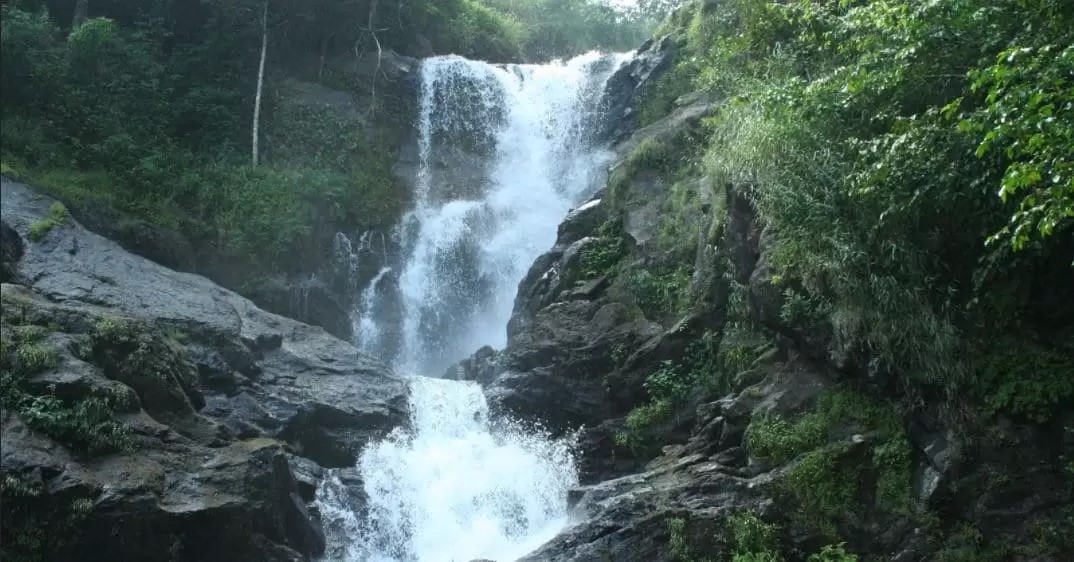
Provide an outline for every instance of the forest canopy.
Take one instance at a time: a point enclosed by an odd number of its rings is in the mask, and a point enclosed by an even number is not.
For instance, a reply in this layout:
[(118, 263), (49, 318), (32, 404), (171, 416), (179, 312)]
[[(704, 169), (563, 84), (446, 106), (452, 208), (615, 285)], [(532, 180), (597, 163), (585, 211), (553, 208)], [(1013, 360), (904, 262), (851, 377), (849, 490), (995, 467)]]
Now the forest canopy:
[[(178, 232), (199, 247), (223, 248), (252, 260), (250, 270), (287, 270), (309, 241), (312, 216), (329, 210), (350, 225), (362, 217), (391, 217), (407, 198), (389, 172), (395, 136), (408, 125), (394, 100), (372, 94), (376, 85), (354, 69), (391, 51), (415, 57), (450, 54), (497, 62), (540, 61), (596, 49), (632, 49), (641, 43), (668, 9), (668, 0), (648, 0), (626, 7), (590, 0), (15, 0), (3, 2), (0, 113), (4, 173), (27, 181), (78, 208), (117, 209), (124, 218), (116, 224), (143, 224)], [(334, 120), (316, 108), (295, 106), (285, 87), (297, 81), (354, 95), (367, 126)], [(251, 136), (265, 141), (251, 168)], [(255, 114), (269, 121), (257, 132)], [(272, 120), (291, 119), (272, 131)]]

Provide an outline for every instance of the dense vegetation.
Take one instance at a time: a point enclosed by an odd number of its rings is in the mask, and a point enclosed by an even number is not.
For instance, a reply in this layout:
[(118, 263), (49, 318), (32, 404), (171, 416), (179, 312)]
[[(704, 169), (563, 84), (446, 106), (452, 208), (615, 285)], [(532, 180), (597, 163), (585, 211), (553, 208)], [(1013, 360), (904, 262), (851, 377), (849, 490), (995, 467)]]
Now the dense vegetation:
[[(640, 42), (660, 5), (651, 1), (631, 12), (617, 11), (600, 2), (439, 0), (411, 1), (381, 0), (300, 2), (280, 0), (199, 3), (23, 0), (3, 5), (2, 52), (2, 170), (60, 198), (83, 222), (108, 224), (114, 237), (180, 239), (192, 246), (195, 258), (171, 260), (171, 265), (203, 270), (217, 264), (243, 272), (235, 283), (256, 278), (259, 272), (308, 272), (310, 257), (318, 255), (318, 230), (388, 226), (406, 204), (407, 195), (391, 172), (395, 150), (410, 129), (412, 101), (401, 95), (379, 69), (386, 49), (416, 56), (452, 53), (488, 60), (515, 61), (569, 55), (592, 48), (626, 48)], [(263, 38), (267, 61), (261, 115), (259, 165), (251, 166), (251, 135)], [(340, 109), (334, 89), (351, 95), (354, 104)]]
[[(641, 115), (664, 115), (678, 96), (701, 88), (726, 101), (705, 124), (705, 151), (674, 164), (710, 173), (714, 185), (743, 185), (774, 240), (775, 282), (784, 288), (784, 320), (793, 325), (830, 332), (834, 346), (873, 372), (894, 374), (917, 390), (977, 399), (985, 411), (1001, 411), (1042, 420), (1072, 397), (1070, 301), (1074, 217), (1074, 4), (1057, 0), (939, 0), (925, 3), (896, 0), (773, 3), (757, 0), (697, 3), (677, 12), (667, 29), (686, 37), (678, 61), (647, 98)], [(1005, 334), (1004, 344), (997, 347), (994, 335)]]
[[(706, 200), (723, 201), (725, 188), (746, 196), (765, 234), (766, 281), (776, 289), (779, 314), (759, 322), (755, 303), (744, 304), (743, 286), (731, 280), (728, 325), (714, 349), (700, 340), (684, 357), (653, 371), (646, 385), (650, 401), (627, 417), (620, 445), (660, 447), (661, 425), (691, 404), (689, 397), (709, 389), (716, 396), (747, 381), (736, 380), (765, 349), (753, 342), (758, 330), (794, 343), (797, 349), (838, 369), (842, 389), (796, 419), (754, 419), (746, 436), (751, 459), (786, 467), (777, 494), (793, 510), (793, 523), (838, 545), (841, 529), (867, 517), (905, 516), (936, 533), (942, 560), (1000, 560), (1017, 553), (1055, 556), (1069, 548), (1070, 512), (1036, 523), (1044, 530), (1032, 545), (1004, 544), (1005, 538), (984, 536), (968, 522), (960, 531), (909, 500), (911, 448), (903, 424), (914, 415), (925, 415), (958, 429), (970, 448), (984, 443), (998, 420), (1069, 431), (1069, 413), (1074, 394), (1074, 178), (1074, 4), (1063, 0), (812, 0), (691, 2), (661, 29), (680, 38), (674, 66), (649, 90), (638, 114), (643, 126), (670, 114), (685, 94), (700, 91), (721, 102), (687, 142), (644, 143), (613, 175), (610, 188), (613, 200), (639, 169), (662, 176), (670, 187), (660, 223), (669, 256), (679, 251), (689, 261), (707, 233), (683, 226), (696, 205), (698, 184), (716, 189)], [(638, 266), (605, 258), (616, 248), (611, 239), (589, 257), (593, 273), (619, 270), (644, 279), (633, 290), (645, 315), (689, 310), (690, 279), (657, 262)], [(783, 553), (767, 548), (730, 548), (735, 560), (784, 560)], [(829, 434), (834, 426), (870, 436), (863, 447)], [(835, 545), (809, 559), (854, 560)], [(1072, 470), (1069, 453), (1059, 452), (1055, 473)], [(672, 548), (684, 523), (672, 521)], [(681, 560), (704, 560), (682, 548)]]

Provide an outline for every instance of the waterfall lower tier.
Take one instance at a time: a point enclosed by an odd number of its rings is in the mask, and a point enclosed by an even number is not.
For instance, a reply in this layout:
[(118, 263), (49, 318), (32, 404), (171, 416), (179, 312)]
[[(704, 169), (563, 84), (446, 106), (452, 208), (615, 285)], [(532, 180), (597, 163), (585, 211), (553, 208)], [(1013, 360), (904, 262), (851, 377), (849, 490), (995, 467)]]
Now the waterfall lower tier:
[(566, 524), (567, 491), (579, 482), (568, 440), (554, 440), (534, 429), (489, 422), (488, 410), (481, 388), (476, 384), (418, 377), (411, 381), (412, 401), (411, 430), (400, 430), (363, 451), (359, 464), (367, 502), (363, 518), (344, 508), (340, 481), (328, 481), (320, 491), (321, 512), (329, 525), (349, 536), (350, 542), (342, 547), (348, 562), (452, 561), (463, 562), (481, 558), (506, 562), (522, 556), (548, 541)]

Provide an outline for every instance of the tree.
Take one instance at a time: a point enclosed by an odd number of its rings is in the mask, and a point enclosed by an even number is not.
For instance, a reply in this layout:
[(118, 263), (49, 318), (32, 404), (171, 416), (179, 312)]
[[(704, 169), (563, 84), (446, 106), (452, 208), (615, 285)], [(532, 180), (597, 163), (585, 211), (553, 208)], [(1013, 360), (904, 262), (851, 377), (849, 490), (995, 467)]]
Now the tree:
[(264, 76), (268, 36), (268, 0), (264, 0), (261, 20), (262, 36), (261, 50), (258, 74), (252, 129), (252, 166), (257, 167), (259, 159), (258, 145), (259, 139), (259, 129), (260, 113)]
[(72, 31), (77, 29), (86, 21), (88, 14), (88, 0), (76, 0), (76, 3), (71, 27)]

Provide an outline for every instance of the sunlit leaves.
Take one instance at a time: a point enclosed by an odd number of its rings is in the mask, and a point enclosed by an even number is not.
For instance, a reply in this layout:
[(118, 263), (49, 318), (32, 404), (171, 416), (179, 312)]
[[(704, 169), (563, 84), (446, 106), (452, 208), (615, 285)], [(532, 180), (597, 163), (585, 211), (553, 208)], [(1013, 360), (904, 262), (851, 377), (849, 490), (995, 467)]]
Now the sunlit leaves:
[(981, 140), (977, 150), (979, 158), (997, 150), (1009, 163), (997, 193), (1004, 201), (1018, 204), (1008, 225), (991, 237), (989, 241), (1008, 241), (1017, 249), (1024, 248), (1031, 240), (1048, 237), (1068, 226), (1074, 218), (1074, 45), (1047, 44), (1037, 47), (1018, 46), (1006, 49), (997, 56), (995, 64), (972, 72), (973, 90), (986, 93), (984, 106), (963, 124), (963, 129), (979, 133)]

